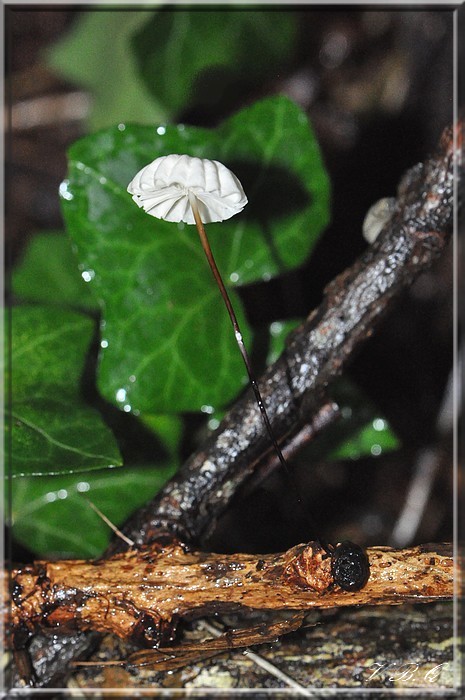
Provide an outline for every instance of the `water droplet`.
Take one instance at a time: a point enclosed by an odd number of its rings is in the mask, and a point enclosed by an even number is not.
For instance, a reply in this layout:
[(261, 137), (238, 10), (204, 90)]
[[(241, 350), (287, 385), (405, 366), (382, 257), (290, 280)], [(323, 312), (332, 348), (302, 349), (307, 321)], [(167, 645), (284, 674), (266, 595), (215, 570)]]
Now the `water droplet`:
[(343, 406), (341, 410), (341, 416), (346, 419), (350, 418), (352, 415), (352, 411), (351, 407), (347, 406)]
[(158, 135), (164, 135), (166, 132), (166, 127), (164, 126), (159, 126), (156, 130)]
[(119, 402), (124, 402), (126, 399), (127, 392), (126, 391), (124, 388), (121, 388), (117, 390), (116, 395), (116, 400)]
[(55, 501), (57, 497), (55, 492), (47, 492), (49, 493), (45, 494), (44, 499), (46, 502), (53, 502)]
[(68, 494), (67, 490), (65, 489), (61, 489), (57, 491), (57, 497), (62, 500), (67, 498)]
[(124, 412), (128, 413), (131, 412), (131, 405), (127, 404), (126, 403), (123, 407)]
[(214, 412), (214, 407), (210, 405), (202, 405), (201, 408), (202, 413), (211, 414)]
[(263, 273), (262, 276), (262, 280), (265, 281), (265, 282), (270, 280), (271, 278), (271, 274), (269, 273)]
[(90, 490), (90, 485), (88, 482), (82, 481), (83, 482), (78, 482), (78, 484), (76, 486), (77, 491), (80, 492), (86, 492)]
[(383, 431), (386, 427), (386, 423), (384, 420), (380, 418), (376, 418), (375, 420), (374, 418), (372, 425), (374, 430), (379, 431)]
[(107, 340), (106, 339), (102, 339), (100, 343), (101, 348), (105, 349), (106, 348), (107, 348), (109, 344)]
[(234, 283), (238, 282), (240, 278), (238, 273), (236, 272), (234, 272), (230, 274), (230, 281)]
[(129, 381), (133, 383), (134, 382), (136, 381), (136, 376), (134, 375), (130, 375), (129, 377)]
[(177, 126), (179, 132), (183, 132), (185, 129), (185, 125), (183, 124), (179, 124), (178, 127)]
[(270, 329), (271, 335), (272, 335), (276, 337), (277, 336), (282, 332), (283, 328), (283, 324), (280, 322), (274, 322), (270, 324)]
[(371, 454), (374, 456), (379, 456), (382, 452), (382, 447), (378, 444), (373, 444), (371, 448)]
[(251, 269), (254, 265), (254, 261), (251, 259), (247, 259), (244, 264), (247, 269)]
[(65, 200), (69, 201), (73, 199), (73, 195), (71, 191), (67, 188), (69, 188), (69, 180), (64, 180), (59, 186), (59, 195)]
[(178, 230), (184, 230), (185, 226), (186, 225), (182, 222), (180, 222), (177, 224)]
[(123, 131), (126, 129), (126, 125), (123, 123), (119, 123), (117, 129), (118, 127), (118, 130), (122, 132)]
[(102, 185), (107, 183), (107, 178), (105, 176), (101, 176), (99, 179), (100, 184), (102, 184)]
[(214, 430), (219, 426), (220, 422), (219, 420), (215, 418), (210, 418), (212, 419), (209, 419), (207, 424), (209, 429), (212, 430)]
[(95, 271), (91, 269), (87, 270), (84, 270), (81, 274), (82, 277), (85, 282), (89, 282), (95, 278)]

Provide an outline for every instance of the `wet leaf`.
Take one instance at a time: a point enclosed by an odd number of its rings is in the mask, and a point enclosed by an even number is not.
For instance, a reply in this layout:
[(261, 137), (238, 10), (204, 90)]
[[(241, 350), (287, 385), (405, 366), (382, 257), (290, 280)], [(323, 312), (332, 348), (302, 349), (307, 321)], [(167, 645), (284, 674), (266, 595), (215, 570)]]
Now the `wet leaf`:
[(354, 432), (352, 436), (344, 441), (330, 453), (330, 460), (343, 460), (348, 459), (355, 460), (363, 457), (372, 456), (376, 457), (399, 448), (400, 443), (397, 437), (390, 427), (388, 421), (384, 418), (380, 417), (377, 411), (373, 409), (373, 418), (363, 426)]
[(85, 404), (80, 395), (80, 382), (86, 354), (94, 333), (94, 321), (81, 314), (50, 307), (36, 306), (19, 306), (11, 309), (11, 323), (6, 328), (11, 331), (11, 399), (7, 403), (6, 425), (7, 435), (11, 431), (11, 444), (7, 436), (6, 445), (11, 449), (5, 473), (12, 476), (66, 473), (119, 465), (121, 461), (118, 448), (111, 432), (102, 420), (98, 412)]
[(285, 347), (287, 339), (292, 331), (294, 331), (303, 320), (291, 319), (288, 320), (280, 321), (276, 321), (270, 324), (269, 331), (269, 349), (267, 357), (267, 366), (277, 361)]
[(314, 136), (304, 113), (288, 99), (279, 97), (265, 100), (237, 114), (214, 130), (165, 125), (150, 127), (122, 125), (79, 140), (69, 151), (69, 172), (63, 207), (66, 224), (76, 245), (79, 257), (103, 310), (102, 349), (98, 381), (101, 393), (115, 404), (143, 413), (195, 411), (207, 404), (217, 409), (232, 400), (247, 379), (227, 315), (205, 259), (194, 227), (157, 220), (138, 209), (125, 189), (136, 172), (151, 160), (164, 154), (179, 153), (221, 160), (240, 178), (250, 202), (242, 213), (229, 221), (208, 226), (208, 234), (225, 283), (229, 285), (246, 343), (250, 344), (250, 331), (232, 286), (269, 278), (299, 264), (306, 258), (328, 221), (329, 185)]
[(97, 557), (102, 554), (113, 534), (109, 527), (91, 507), (86, 499), (91, 500), (114, 525), (119, 526), (136, 510), (156, 494), (175, 471), (173, 464), (166, 464), (158, 466), (122, 468), (114, 470), (102, 470), (73, 475), (15, 479), (12, 485), (11, 511), (14, 536), (16, 540), (32, 550), (36, 556), (51, 558)]

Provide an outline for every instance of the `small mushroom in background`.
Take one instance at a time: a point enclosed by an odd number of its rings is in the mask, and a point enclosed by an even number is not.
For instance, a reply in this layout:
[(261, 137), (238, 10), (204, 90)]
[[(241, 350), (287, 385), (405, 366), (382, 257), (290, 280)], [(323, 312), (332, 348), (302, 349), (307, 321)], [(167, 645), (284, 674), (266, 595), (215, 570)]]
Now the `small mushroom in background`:
[(396, 199), (391, 197), (392, 198), (383, 198), (374, 203), (369, 209), (365, 217), (362, 227), (363, 236), (368, 243), (371, 244), (376, 240), (380, 232), (390, 219), (395, 209)]

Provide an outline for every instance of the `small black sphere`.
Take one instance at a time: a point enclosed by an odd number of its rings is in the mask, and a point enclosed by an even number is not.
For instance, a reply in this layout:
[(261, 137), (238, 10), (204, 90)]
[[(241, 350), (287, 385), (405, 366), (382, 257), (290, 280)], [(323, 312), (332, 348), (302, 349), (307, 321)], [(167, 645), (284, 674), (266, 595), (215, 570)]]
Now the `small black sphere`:
[(337, 546), (331, 553), (331, 573), (336, 584), (346, 591), (358, 591), (367, 583), (369, 576), (369, 564), (367, 555), (361, 547), (349, 541), (345, 541)]

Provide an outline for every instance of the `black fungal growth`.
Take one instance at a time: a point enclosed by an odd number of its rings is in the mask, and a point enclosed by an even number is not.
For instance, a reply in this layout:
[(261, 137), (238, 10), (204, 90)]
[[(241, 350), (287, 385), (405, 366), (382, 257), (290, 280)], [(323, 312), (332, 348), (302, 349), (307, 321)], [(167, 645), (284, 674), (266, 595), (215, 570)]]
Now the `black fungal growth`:
[(345, 541), (334, 548), (331, 552), (331, 572), (335, 583), (344, 590), (349, 591), (357, 591), (363, 588), (367, 582), (370, 574), (368, 558), (363, 549), (359, 546), (349, 541)]

